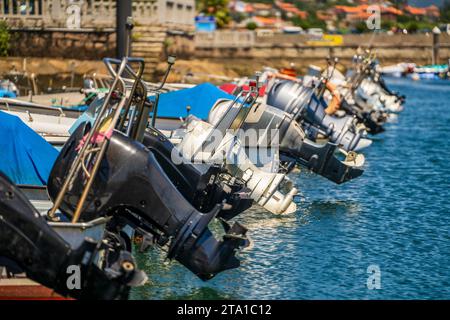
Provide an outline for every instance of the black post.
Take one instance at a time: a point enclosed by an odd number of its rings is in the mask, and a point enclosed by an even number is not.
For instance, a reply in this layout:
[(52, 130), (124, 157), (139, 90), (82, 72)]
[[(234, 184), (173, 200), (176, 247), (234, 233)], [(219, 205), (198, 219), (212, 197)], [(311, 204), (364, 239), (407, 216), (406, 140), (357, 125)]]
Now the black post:
[(117, 58), (121, 59), (122, 58), (127, 55), (131, 55), (131, 45), (128, 41), (127, 19), (132, 16), (132, 0), (116, 0), (116, 28), (117, 32), (116, 34), (117, 38), (116, 42)]

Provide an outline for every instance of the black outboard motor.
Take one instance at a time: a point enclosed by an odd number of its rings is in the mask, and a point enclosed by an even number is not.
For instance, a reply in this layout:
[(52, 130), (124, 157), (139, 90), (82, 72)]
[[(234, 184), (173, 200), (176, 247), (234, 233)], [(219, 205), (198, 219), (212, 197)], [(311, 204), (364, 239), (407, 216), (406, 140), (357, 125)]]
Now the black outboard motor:
[[(26, 273), (27, 277), (47, 287), (64, 296), (68, 296), (79, 299), (121, 299), (127, 297), (130, 286), (143, 276), (138, 270), (135, 261), (129, 252), (123, 251), (119, 252), (119, 259), (109, 268), (100, 269), (94, 261), (103, 244), (86, 238), (79, 248), (72, 248), (66, 241), (62, 239), (33, 206), (22, 192), (0, 171), (0, 266), (6, 267), (7, 271), (13, 273)], [(67, 280), (73, 273), (68, 273), (68, 267), (79, 266), (80, 272), (81, 289), (70, 289), (67, 285)]]
[[(194, 164), (184, 159), (180, 153), (169, 140), (161, 132), (154, 128), (150, 127), (146, 131), (144, 135), (143, 143), (155, 156), (164, 171), (177, 188), (190, 203), (198, 210), (202, 212), (208, 212), (218, 203), (225, 203), (218, 215), (220, 217), (229, 220), (252, 206), (253, 201), (250, 196), (251, 190), (245, 186), (245, 182), (229, 175), (227, 170), (223, 167), (218, 165), (202, 164)], [(172, 158), (175, 154), (178, 161), (174, 162)]]
[(291, 115), (300, 123), (311, 140), (316, 140), (319, 135), (329, 137), (330, 142), (336, 144), (346, 151), (351, 151), (359, 149), (371, 143), (363, 139), (364, 132), (364, 128), (357, 128), (357, 122), (355, 118), (351, 116), (345, 116), (340, 118), (328, 115), (325, 112), (324, 101), (320, 100), (314, 93), (313, 89), (288, 80), (284, 80), (276, 83), (272, 86), (267, 95), (267, 104), (280, 109)]
[(383, 126), (387, 120), (387, 115), (383, 112), (376, 110), (369, 110), (371, 111), (364, 110), (355, 104), (351, 104), (344, 98), (341, 103), (341, 109), (347, 112), (347, 114), (355, 116), (361, 123), (363, 123), (369, 133), (375, 135), (384, 132), (385, 130)]
[[(143, 145), (120, 132), (114, 131), (109, 141), (105, 154), (84, 205), (82, 219), (90, 219), (104, 215), (120, 217), (126, 219), (130, 225), (144, 230), (154, 236), (155, 243), (161, 246), (168, 245), (168, 257), (177, 260), (202, 279), (207, 281), (219, 272), (239, 266), (239, 261), (235, 256), (236, 250), (249, 244), (246, 234), (247, 230), (237, 222), (232, 227), (223, 219), (219, 219), (226, 233), (221, 240), (217, 240), (208, 228), (209, 223), (222, 211), (222, 204), (215, 205), (209, 212), (200, 212), (189, 202), (177, 188), (163, 169), (155, 154)], [(51, 198), (55, 200), (62, 185), (63, 179), (77, 154), (77, 149), (89, 125), (83, 123), (75, 131), (62, 149), (49, 177), (48, 190)], [(80, 171), (75, 177), (60, 206), (61, 211), (70, 217), (74, 214), (83, 186), (84, 172)]]

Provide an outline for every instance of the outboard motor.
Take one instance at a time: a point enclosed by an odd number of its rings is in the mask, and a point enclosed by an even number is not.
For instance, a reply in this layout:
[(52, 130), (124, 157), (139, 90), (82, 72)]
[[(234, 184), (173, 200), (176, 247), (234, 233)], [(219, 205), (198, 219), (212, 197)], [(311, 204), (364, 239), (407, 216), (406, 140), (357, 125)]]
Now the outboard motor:
[(197, 163), (203, 163), (212, 164), (217, 163), (223, 165), (230, 174), (244, 181), (251, 192), (251, 196), (255, 202), (273, 213), (279, 214), (294, 213), (297, 205), (292, 201), (297, 191), (285, 174), (278, 173), (278, 166), (275, 170), (265, 169), (274, 165), (273, 153), (278, 154), (278, 150), (265, 150), (272, 154), (260, 165), (254, 165), (259, 161), (248, 156), (245, 147), (238, 134), (244, 119), (251, 106), (243, 106), (249, 96), (245, 93), (240, 93), (247, 96), (242, 99), (243, 103), (237, 103), (239, 97), (234, 101), (225, 99), (217, 101), (213, 108), (226, 103), (226, 107), (219, 107), (223, 112), (215, 119), (214, 123), (204, 122), (190, 115), (186, 121), (186, 129), (178, 134), (182, 140), (178, 147), (183, 156)]
[(155, 156), (164, 171), (177, 188), (190, 203), (198, 210), (202, 212), (206, 212), (212, 209), (217, 203), (223, 203), (222, 209), (217, 216), (228, 220), (232, 218), (251, 207), (253, 203), (251, 196), (251, 190), (245, 186), (245, 182), (232, 176), (222, 166), (211, 164), (196, 164), (192, 163), (179, 152), (169, 140), (169, 139), (156, 129), (151, 127), (146, 130), (142, 144), (147, 147)]
[[(22, 192), (0, 171), (0, 266), (6, 267), (8, 273), (16, 274), (25, 272), (27, 277), (53, 290), (60, 295), (81, 299), (122, 299), (127, 297), (130, 287), (146, 280), (146, 276), (139, 271), (133, 258), (129, 252), (125, 251), (118, 252), (119, 257), (114, 264), (106, 268), (99, 268), (96, 262), (100, 252), (109, 248), (102, 248), (105, 243), (98, 243), (88, 238), (78, 247), (74, 248), (57, 233), (37, 211)], [(80, 271), (81, 289), (70, 289), (67, 285), (68, 278), (73, 274), (67, 271), (74, 266), (78, 266)]]
[(370, 97), (369, 101), (376, 108), (380, 109), (389, 113), (398, 113), (403, 111), (403, 107), (404, 97), (402, 98), (395, 94), (391, 92), (386, 86), (380, 75), (376, 71), (374, 68), (368, 71), (369, 76), (362, 81), (358, 89), (360, 89), (365, 92), (366, 96)]
[[(230, 190), (217, 195), (208, 193), (208, 188), (218, 188), (214, 183), (216, 176), (213, 171), (209, 171), (207, 177), (198, 177), (197, 182), (190, 195), (181, 193), (186, 187), (185, 181), (179, 180), (181, 171), (187, 172), (187, 167), (174, 173), (179, 168), (169, 163), (163, 148), (158, 148), (158, 141), (148, 142), (149, 148), (142, 144), (149, 121), (149, 113), (153, 112), (153, 121), (156, 113), (156, 104), (152, 105), (147, 102), (147, 87), (141, 79), (144, 69), (143, 59), (127, 57), (121, 60), (105, 59), (105, 65), (114, 77), (114, 81), (93, 122), (82, 122), (73, 133), (62, 149), (50, 174), (48, 182), (48, 192), (55, 205), (49, 210), (49, 216), (53, 217), (57, 208), (73, 222), (107, 216), (118, 225), (125, 223), (142, 232), (157, 245), (167, 247), (168, 259), (176, 259), (203, 280), (209, 279), (222, 271), (239, 266), (239, 261), (235, 256), (237, 250), (250, 245), (246, 235), (247, 229), (238, 223), (230, 225), (224, 220), (230, 217), (227, 213), (220, 213), (233, 204), (225, 201), (240, 199), (240, 195)], [(208, 227), (215, 217), (224, 229), (224, 235), (217, 240)], [(171, 57), (163, 82), (164, 83), (173, 62)], [(132, 69), (129, 63), (139, 64), (137, 72)], [(148, 133), (161, 137), (154, 129)], [(198, 191), (206, 196), (197, 197)], [(242, 207), (236, 209), (235, 213), (241, 211)], [(219, 199), (217, 203), (210, 199)], [(125, 79), (126, 74), (132, 79)]]
[(405, 103), (406, 99), (405, 95), (400, 95), (399, 93), (395, 92), (394, 92), (388, 88), (382, 76), (379, 72), (376, 72), (375, 76), (374, 77), (374, 81), (378, 83), (383, 90), (389, 95), (397, 97), (396, 98), (396, 102), (398, 102), (402, 105)]
[(342, 98), (340, 109), (346, 112), (347, 114), (356, 118), (358, 122), (363, 124), (368, 132), (372, 134), (377, 134), (384, 131), (383, 124), (387, 121), (387, 116), (385, 112), (380, 110), (375, 110), (370, 106), (368, 106), (364, 103), (359, 103), (355, 100), (359, 99), (356, 92), (361, 82), (367, 75), (361, 71), (355, 72), (350, 79), (346, 79), (344, 75), (335, 69), (328, 81), (330, 82), (338, 88), (341, 94)]
[[(246, 148), (269, 147), (274, 145), (278, 146), (281, 161), (289, 162), (299, 164), (308, 169), (338, 184), (351, 180), (359, 176), (363, 173), (364, 156), (353, 152), (349, 153), (351, 157), (347, 157), (346, 161), (341, 161), (334, 155), (337, 150), (337, 145), (331, 143), (321, 144), (317, 144), (307, 139), (306, 135), (300, 125), (292, 115), (272, 106), (261, 103), (256, 103), (250, 110), (245, 118), (241, 128), (243, 132), (251, 130), (257, 133), (256, 145), (245, 144)], [(217, 103), (211, 110), (208, 121), (214, 123), (221, 118), (223, 113), (227, 112), (230, 104), (225, 101)]]
[[(115, 131), (110, 138), (103, 160), (84, 205), (82, 219), (90, 219), (101, 216), (115, 216), (123, 218), (133, 227), (142, 229), (154, 236), (154, 242), (160, 246), (168, 246), (168, 258), (176, 259), (203, 280), (210, 279), (219, 272), (239, 266), (239, 261), (235, 256), (236, 250), (249, 244), (246, 234), (247, 230), (237, 222), (232, 227), (223, 219), (219, 219), (227, 233), (220, 240), (216, 239), (208, 227), (209, 223), (218, 216), (223, 207), (219, 203), (207, 212), (200, 212), (183, 196), (163, 170), (154, 153), (140, 143), (129, 138), (121, 132)], [(62, 179), (68, 171), (77, 154), (77, 149), (87, 130), (85, 122), (74, 132), (61, 151), (49, 177), (48, 190), (51, 198), (55, 200), (62, 185)], [(82, 181), (86, 178), (82, 170), (73, 181), (71, 189), (67, 193), (60, 206), (60, 210), (70, 217), (74, 214), (83, 186)]]
[(355, 117), (347, 115), (339, 118), (325, 113), (325, 102), (317, 97), (314, 93), (313, 89), (292, 81), (284, 80), (276, 83), (272, 86), (267, 95), (267, 104), (282, 110), (291, 115), (302, 125), (309, 139), (316, 140), (320, 135), (328, 137), (331, 142), (337, 145), (346, 151), (356, 151), (371, 145), (371, 140), (363, 138), (366, 133), (364, 127), (358, 126)]

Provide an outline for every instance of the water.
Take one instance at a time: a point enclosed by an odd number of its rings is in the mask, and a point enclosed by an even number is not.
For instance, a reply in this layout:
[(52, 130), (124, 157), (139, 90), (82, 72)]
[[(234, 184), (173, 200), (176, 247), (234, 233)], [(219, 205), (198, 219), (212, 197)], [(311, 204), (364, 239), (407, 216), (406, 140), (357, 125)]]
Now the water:
[[(208, 282), (202, 282), (176, 262), (162, 263), (161, 254), (156, 252), (138, 256), (139, 265), (149, 273), (150, 282), (132, 293), (133, 299), (219, 299), (224, 298), (249, 299), (450, 299), (450, 104), (450, 84), (444, 82), (428, 83), (414, 83), (407, 80), (390, 80), (390, 87), (406, 95), (408, 104), (396, 123), (389, 124), (385, 133), (374, 137), (375, 143), (365, 152), (367, 165), (364, 176), (340, 187), (310, 173), (293, 176), (302, 194), (296, 199), (299, 209), (294, 216), (277, 217), (257, 209), (244, 214), (241, 220), (249, 227), (255, 246), (251, 252), (241, 255), (242, 265), (239, 269), (224, 272)], [(367, 268), (371, 265), (378, 265), (381, 271), (381, 290), (367, 289)]]

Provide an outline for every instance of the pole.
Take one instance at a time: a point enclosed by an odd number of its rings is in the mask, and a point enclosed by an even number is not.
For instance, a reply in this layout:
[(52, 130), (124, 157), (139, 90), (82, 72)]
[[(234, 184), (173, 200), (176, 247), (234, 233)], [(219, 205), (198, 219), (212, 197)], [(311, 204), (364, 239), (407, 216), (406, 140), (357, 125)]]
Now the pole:
[(440, 30), (438, 27), (434, 27), (432, 32), (433, 34), (433, 40), (432, 59), (432, 64), (434, 65), (439, 64), (439, 45), (440, 47), (439, 40), (441, 31)]
[(117, 58), (120, 59), (130, 54), (130, 44), (128, 40), (128, 36), (127, 22), (128, 18), (132, 16), (132, 0), (116, 0), (116, 31), (117, 43), (116, 41)]

